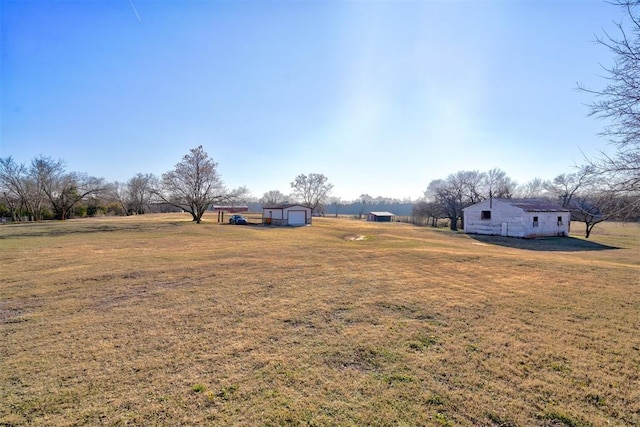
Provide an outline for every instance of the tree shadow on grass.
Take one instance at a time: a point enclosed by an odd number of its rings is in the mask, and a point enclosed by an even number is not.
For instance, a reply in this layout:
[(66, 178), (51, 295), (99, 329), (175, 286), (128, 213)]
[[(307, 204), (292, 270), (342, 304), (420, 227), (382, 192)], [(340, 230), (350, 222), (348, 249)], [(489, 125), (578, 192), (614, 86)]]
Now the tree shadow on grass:
[(31, 222), (3, 225), (0, 231), (5, 232), (0, 234), (0, 239), (51, 237), (63, 236), (74, 234), (83, 234), (113, 232), (128, 231), (145, 231), (149, 229), (157, 229), (163, 227), (170, 227), (182, 224), (177, 222), (171, 222), (159, 226), (157, 225), (150, 226), (143, 224), (97, 224), (88, 222), (83, 224), (76, 222), (72, 223), (64, 221), (52, 220), (53, 221), (35, 222)]
[(520, 249), (539, 251), (553, 251), (568, 252), (591, 251), (621, 249), (618, 247), (605, 245), (591, 241), (570, 237), (547, 237), (543, 238), (527, 239), (510, 237), (483, 235), (471, 235), (470, 233), (469, 237), (477, 242), (474, 244), (487, 245), (494, 245)]

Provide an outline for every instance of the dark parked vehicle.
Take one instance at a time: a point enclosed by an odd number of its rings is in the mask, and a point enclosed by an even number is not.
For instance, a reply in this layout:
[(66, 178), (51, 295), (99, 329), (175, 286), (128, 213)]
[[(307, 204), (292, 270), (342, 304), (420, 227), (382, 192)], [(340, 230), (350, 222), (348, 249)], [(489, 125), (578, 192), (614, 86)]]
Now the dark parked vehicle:
[(232, 224), (241, 225), (245, 225), (248, 223), (245, 217), (241, 215), (232, 215), (229, 219), (229, 223)]

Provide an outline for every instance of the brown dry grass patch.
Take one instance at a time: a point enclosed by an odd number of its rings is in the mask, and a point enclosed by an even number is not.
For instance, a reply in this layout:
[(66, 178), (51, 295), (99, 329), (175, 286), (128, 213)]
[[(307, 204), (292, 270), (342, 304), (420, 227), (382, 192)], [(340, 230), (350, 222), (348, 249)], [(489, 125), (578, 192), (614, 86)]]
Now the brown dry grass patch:
[(605, 224), (596, 228), (590, 242), (578, 238), (529, 241), (477, 237), (395, 223), (377, 224), (346, 219), (314, 218), (314, 226), (298, 228), (238, 226), (208, 222), (198, 225), (178, 214), (0, 226), (1, 287), (0, 291), (0, 425), (442, 425), (539, 426), (640, 425), (640, 228), (636, 225)]

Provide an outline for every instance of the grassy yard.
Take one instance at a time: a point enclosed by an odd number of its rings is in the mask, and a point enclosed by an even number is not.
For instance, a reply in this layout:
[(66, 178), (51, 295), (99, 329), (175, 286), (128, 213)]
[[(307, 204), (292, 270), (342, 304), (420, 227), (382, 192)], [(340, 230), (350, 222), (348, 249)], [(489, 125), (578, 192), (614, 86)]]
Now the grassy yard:
[(506, 426), (640, 426), (640, 227), (636, 224), (600, 224), (585, 242), (580, 224), (573, 224), (574, 237), (532, 240), (479, 237), (397, 223), (375, 224), (344, 218), (315, 218), (311, 227), (286, 228), (216, 224), (212, 215), (196, 226), (187, 215), (173, 214), (0, 226), (0, 425), (174, 425)]

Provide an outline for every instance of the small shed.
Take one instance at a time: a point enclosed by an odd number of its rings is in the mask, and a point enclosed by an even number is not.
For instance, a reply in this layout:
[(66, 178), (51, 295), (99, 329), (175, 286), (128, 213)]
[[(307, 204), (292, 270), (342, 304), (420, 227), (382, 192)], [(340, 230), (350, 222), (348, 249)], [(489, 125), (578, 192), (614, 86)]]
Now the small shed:
[(298, 226), (308, 225), (312, 223), (312, 213), (311, 208), (297, 204), (279, 204), (275, 205), (263, 206), (263, 213), (262, 218), (265, 225)]
[(382, 222), (390, 222), (393, 220), (394, 214), (390, 212), (370, 212), (367, 217), (367, 221)]
[(570, 227), (570, 211), (555, 203), (546, 200), (536, 199), (500, 199), (492, 198), (463, 209), (465, 233), (475, 234), (496, 235), (512, 237), (529, 238), (556, 236), (568, 236)]

